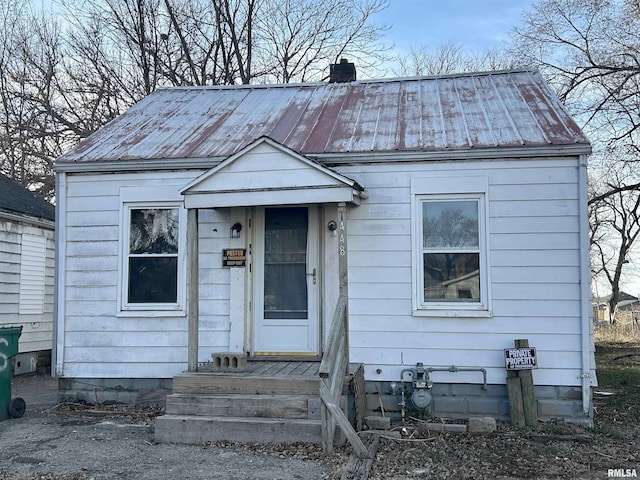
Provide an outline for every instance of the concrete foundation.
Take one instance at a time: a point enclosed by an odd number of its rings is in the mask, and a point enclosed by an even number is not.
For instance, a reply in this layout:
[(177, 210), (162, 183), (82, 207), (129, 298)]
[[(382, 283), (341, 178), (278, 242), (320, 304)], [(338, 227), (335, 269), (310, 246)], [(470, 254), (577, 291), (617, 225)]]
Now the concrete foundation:
[[(410, 399), (411, 391), (405, 393), (406, 414), (424, 416), (425, 413), (435, 417), (461, 419), (476, 417), (491, 417), (499, 420), (510, 421), (509, 404), (505, 385), (487, 385), (487, 390), (483, 389), (481, 384), (452, 384), (436, 383), (430, 391), (433, 398), (430, 406), (423, 412), (412, 409)], [(561, 420), (589, 427), (593, 426), (592, 414), (584, 415), (582, 407), (582, 395), (580, 387), (535, 386), (535, 395), (538, 411), (538, 418), (542, 421)], [(391, 394), (391, 382), (366, 382), (366, 415), (380, 414), (380, 402), (382, 402), (385, 414), (395, 420), (401, 420), (401, 394)]]
[[(433, 398), (426, 412), (412, 412), (409, 398), (411, 393), (405, 394), (406, 415), (429, 415), (441, 418), (464, 419), (474, 417), (491, 417), (499, 420), (510, 421), (507, 393), (505, 385), (488, 385), (485, 391), (480, 384), (439, 384), (434, 384), (430, 392)], [(126, 379), (60, 378), (58, 381), (60, 401), (77, 401), (95, 404), (113, 402), (118, 402), (133, 405), (165, 405), (165, 396), (172, 393), (173, 379)], [(592, 412), (588, 415), (583, 415), (581, 389), (576, 387), (535, 386), (535, 394), (538, 411), (538, 418), (542, 421), (561, 420), (589, 427), (593, 426)], [(366, 382), (366, 416), (381, 416), (381, 402), (386, 416), (396, 421), (401, 419), (401, 396), (392, 394), (390, 388), (391, 382)], [(353, 404), (349, 413), (353, 412)]]
[(172, 392), (173, 379), (119, 379), (73, 378), (58, 378), (59, 402), (79, 402), (92, 404), (121, 403), (132, 405), (164, 405), (166, 401), (166, 396)]

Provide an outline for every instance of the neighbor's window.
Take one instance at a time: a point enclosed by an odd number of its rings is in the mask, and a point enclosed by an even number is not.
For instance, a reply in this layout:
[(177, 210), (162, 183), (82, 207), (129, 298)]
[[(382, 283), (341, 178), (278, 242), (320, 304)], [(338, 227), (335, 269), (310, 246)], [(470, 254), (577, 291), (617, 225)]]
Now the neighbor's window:
[(147, 306), (156, 305), (162, 307), (176, 306), (178, 302), (179, 240), (179, 211), (178, 207), (166, 208), (140, 208), (130, 207), (128, 211), (129, 224), (126, 266), (126, 305), (131, 306)]

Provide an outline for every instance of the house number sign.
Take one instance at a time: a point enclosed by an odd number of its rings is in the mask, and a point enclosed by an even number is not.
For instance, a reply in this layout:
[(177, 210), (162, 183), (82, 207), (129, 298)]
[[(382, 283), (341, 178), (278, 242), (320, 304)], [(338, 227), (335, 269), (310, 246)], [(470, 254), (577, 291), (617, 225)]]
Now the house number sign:
[(345, 229), (344, 216), (343, 212), (339, 212), (339, 252), (340, 256), (344, 256), (346, 254), (345, 239)]
[(246, 267), (246, 249), (223, 249), (222, 262), (222, 267)]

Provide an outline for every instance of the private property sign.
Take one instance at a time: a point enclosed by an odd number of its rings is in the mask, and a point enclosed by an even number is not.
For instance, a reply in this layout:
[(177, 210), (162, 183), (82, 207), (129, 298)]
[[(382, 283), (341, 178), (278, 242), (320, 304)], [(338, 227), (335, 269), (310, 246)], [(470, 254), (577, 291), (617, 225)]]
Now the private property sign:
[(507, 370), (524, 370), (537, 368), (537, 360), (535, 347), (527, 347), (525, 348), (511, 348), (505, 349), (505, 364)]

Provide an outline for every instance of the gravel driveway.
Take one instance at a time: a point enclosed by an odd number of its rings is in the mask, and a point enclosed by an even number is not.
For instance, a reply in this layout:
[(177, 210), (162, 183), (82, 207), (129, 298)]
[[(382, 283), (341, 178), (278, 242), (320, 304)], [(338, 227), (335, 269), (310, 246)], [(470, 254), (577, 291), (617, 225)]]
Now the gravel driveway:
[(124, 415), (100, 415), (78, 412), (70, 414), (51, 414), (57, 399), (55, 380), (47, 376), (13, 378), (12, 397), (22, 396), (27, 401), (27, 412), (23, 418), (0, 421), (0, 479), (26, 478), (39, 478), (37, 474), (71, 475), (67, 478), (90, 479), (215, 479), (219, 480), (234, 479), (295, 479), (308, 480), (323, 478), (324, 467), (317, 459), (301, 453), (302, 459), (286, 456), (282, 458), (239, 446), (194, 446), (153, 443), (153, 420), (131, 422), (131, 418)]

